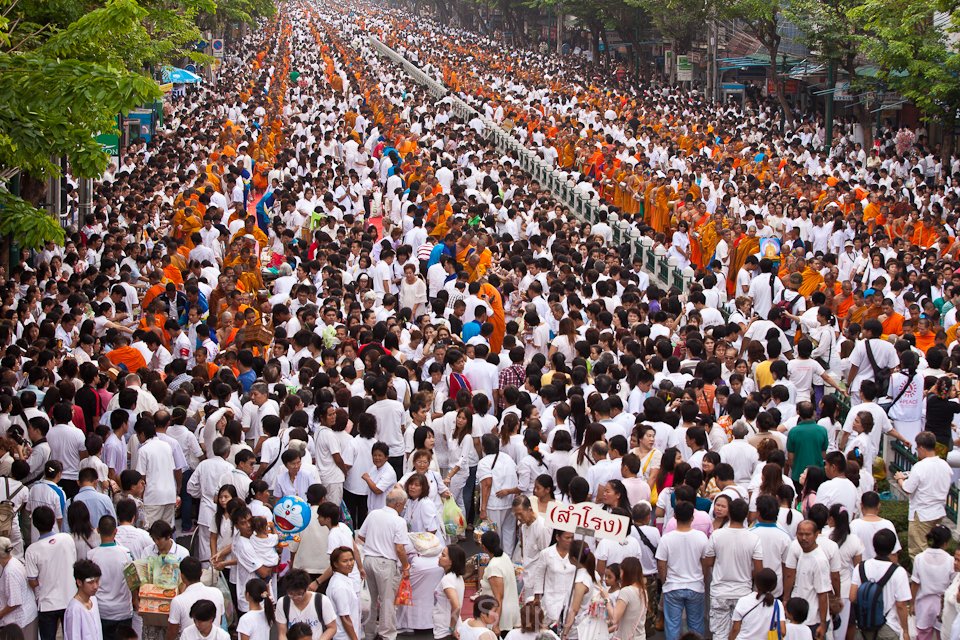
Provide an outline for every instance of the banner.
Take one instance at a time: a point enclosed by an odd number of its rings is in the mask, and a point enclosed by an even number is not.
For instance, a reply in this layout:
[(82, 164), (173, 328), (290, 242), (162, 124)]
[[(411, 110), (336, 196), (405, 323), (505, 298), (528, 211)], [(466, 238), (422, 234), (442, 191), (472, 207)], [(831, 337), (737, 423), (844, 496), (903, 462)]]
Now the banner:
[(629, 529), (630, 521), (629, 517), (612, 514), (604, 510), (601, 505), (594, 503), (581, 503), (574, 505), (553, 501), (548, 504), (546, 516), (548, 524), (552, 528), (579, 534), (592, 536), (602, 539), (610, 539), (621, 543), (626, 537)]

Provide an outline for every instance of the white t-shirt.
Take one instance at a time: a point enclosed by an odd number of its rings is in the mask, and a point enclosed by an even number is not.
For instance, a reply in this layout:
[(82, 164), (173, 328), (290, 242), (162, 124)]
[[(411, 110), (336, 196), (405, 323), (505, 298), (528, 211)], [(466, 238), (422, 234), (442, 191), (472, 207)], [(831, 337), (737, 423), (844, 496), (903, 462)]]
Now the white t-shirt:
[(143, 500), (145, 505), (171, 505), (176, 502), (177, 494), (175, 475), (176, 468), (172, 449), (169, 445), (155, 436), (139, 447), (136, 470), (147, 477)]
[(39, 612), (64, 610), (77, 592), (76, 584), (72, 580), (64, 579), (64, 572), (77, 561), (76, 546), (71, 534), (57, 533), (35, 541), (26, 549), (25, 562), (27, 579), (38, 579), (39, 585), (36, 590)]
[(699, 530), (693, 529), (687, 531), (679, 531), (675, 530), (663, 535), (657, 548), (656, 559), (667, 563), (667, 571), (666, 580), (663, 586), (663, 592), (667, 592), (682, 589), (688, 589), (700, 593), (704, 593), (704, 577), (702, 569), (701, 560), (709, 543), (707, 536)]
[(855, 513), (859, 502), (859, 495), (856, 486), (848, 479), (844, 476), (839, 476), (821, 484), (816, 494), (816, 504), (823, 504), (829, 508), (835, 504), (841, 504), (849, 514)]
[(741, 622), (740, 630), (736, 640), (756, 640), (760, 638), (765, 638), (777, 610), (781, 620), (786, 623), (786, 613), (780, 601), (775, 599), (772, 604), (768, 606), (764, 604), (762, 598), (758, 600), (757, 593), (749, 593), (738, 600), (733, 611), (732, 620)]
[[(858, 392), (863, 380), (875, 380), (875, 373), (867, 354), (866, 346), (867, 340), (858, 341), (849, 357), (850, 365), (858, 367), (858, 372), (851, 385), (851, 391)], [(869, 339), (870, 349), (878, 368), (895, 368), (899, 366), (899, 357), (894, 345), (879, 339)]]
[(192, 624), (181, 632), (180, 637), (181, 640), (230, 640), (229, 634), (217, 625), (213, 625), (209, 634), (205, 636), (200, 633), (196, 626)]
[(269, 640), (270, 636), (270, 625), (267, 620), (264, 611), (262, 610), (249, 611), (241, 616), (237, 625), (237, 630), (238, 634), (246, 635), (249, 640)]
[(711, 594), (715, 597), (738, 597), (749, 594), (751, 589), (754, 561), (763, 559), (763, 550), (759, 537), (748, 529), (722, 528), (714, 531), (704, 552), (704, 557), (716, 558), (712, 571)]
[[(876, 533), (882, 529), (886, 529), (896, 534), (895, 526), (889, 520), (883, 519), (876, 521), (868, 521), (858, 518), (850, 522), (851, 533), (857, 536), (863, 544), (864, 549), (862, 555), (862, 560), (868, 560), (876, 557), (873, 545), (873, 539)], [(901, 545), (897, 536), (894, 551), (895, 554), (901, 550)]]
[(802, 623), (808, 625), (819, 624), (819, 594), (832, 591), (831, 578), (831, 567), (827, 554), (819, 547), (808, 553), (801, 552), (797, 558), (791, 563), (789, 550), (785, 566), (796, 569), (796, 576), (792, 596), (802, 598), (810, 604), (807, 618)]
[(507, 509), (512, 506), (513, 496), (509, 495), (502, 497), (497, 496), (498, 490), (516, 488), (519, 483), (516, 464), (510, 456), (502, 452), (498, 454), (485, 456), (478, 464), (477, 471), (477, 484), (490, 477), (492, 482), (487, 504), (487, 509)]
[[(903, 633), (896, 607), (897, 602), (908, 602), (912, 599), (912, 595), (906, 570), (901, 567), (897, 566), (889, 581), (883, 586), (883, 600), (885, 609), (886, 624), (899, 636)], [(864, 561), (863, 566), (865, 575), (868, 581), (880, 581), (892, 563), (876, 559)], [(861, 582), (860, 568), (856, 567), (853, 571), (851, 589), (860, 586)]]
[[(288, 599), (284, 597), (279, 599), (275, 614), (277, 623), (288, 627), (296, 623), (305, 623), (309, 625), (313, 633), (314, 640), (319, 640), (323, 633), (325, 627), (337, 620), (337, 615), (333, 604), (327, 596), (316, 593), (310, 593), (305, 609), (301, 610), (291, 601), (288, 608), (290, 615), (288, 620), (284, 612), (284, 601)], [(323, 625), (318, 618), (318, 611), (322, 611)], [(320, 597), (321, 601), (315, 605), (314, 601), (315, 597)]]
[(214, 603), (217, 612), (217, 616), (214, 621), (215, 626), (219, 626), (224, 612), (224, 597), (218, 588), (206, 586), (198, 582), (190, 585), (171, 600), (170, 606), (169, 623), (180, 625), (181, 630), (193, 623), (190, 617), (190, 609), (198, 600), (208, 600)]
[(395, 400), (385, 399), (376, 402), (367, 409), (367, 413), (375, 416), (377, 420), (377, 439), (389, 445), (389, 453), (390, 457), (404, 456), (404, 441), (402, 429), (407, 415), (402, 403)]
[(459, 602), (463, 605), (464, 589), (464, 579), (452, 573), (446, 573), (441, 579), (434, 591), (433, 624), (433, 632), (435, 638), (450, 636), (451, 605), (445, 590), (451, 588), (455, 590)]
[(349, 616), (357, 637), (361, 637), (361, 612), (359, 599), (356, 595), (352, 579), (338, 572), (333, 572), (327, 587), (326, 596), (330, 599), (337, 616), (337, 630), (334, 640), (348, 640), (349, 636), (345, 628), (342, 616)]
[(114, 543), (109, 545), (102, 545), (88, 551), (87, 559), (96, 563), (101, 569), (102, 575), (97, 596), (100, 612), (104, 619), (111, 620), (122, 620), (131, 618), (133, 612), (131, 594), (123, 573), (125, 567), (134, 560), (131, 551)]
[(315, 434), (316, 454), (315, 458), (322, 483), (329, 484), (343, 483), (345, 479), (344, 473), (337, 465), (334, 460), (334, 454), (341, 454), (340, 443), (334, 431), (326, 426), (320, 426)]
[(358, 533), (364, 540), (363, 545), (365, 556), (380, 557), (394, 560), (398, 558), (395, 545), (400, 544), (406, 545), (409, 541), (406, 522), (393, 508), (385, 506), (369, 513)]

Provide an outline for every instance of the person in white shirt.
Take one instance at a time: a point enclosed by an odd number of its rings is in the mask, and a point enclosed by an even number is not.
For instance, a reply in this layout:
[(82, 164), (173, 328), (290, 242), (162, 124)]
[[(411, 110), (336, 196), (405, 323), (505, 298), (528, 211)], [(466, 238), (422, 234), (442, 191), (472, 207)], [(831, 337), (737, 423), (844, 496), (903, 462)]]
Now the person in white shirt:
[(39, 613), (39, 632), (41, 640), (55, 640), (57, 635), (57, 627), (63, 620), (65, 610), (76, 592), (76, 586), (69, 580), (64, 578), (64, 572), (74, 565), (77, 559), (76, 546), (71, 535), (66, 533), (52, 533), (55, 523), (54, 513), (49, 507), (41, 506), (33, 511), (31, 517), (33, 525), (40, 536), (27, 548), (25, 556), (25, 565), (28, 582), (36, 594)]
[(54, 426), (50, 428), (47, 434), (47, 441), (50, 447), (50, 457), (63, 463), (63, 476), (60, 484), (68, 498), (72, 498), (79, 489), (77, 482), (81, 460), (87, 457), (84, 432), (72, 424), (73, 406), (67, 403), (59, 403), (54, 406), (53, 415)]
[(396, 640), (396, 610), (394, 602), (400, 577), (409, 577), (410, 566), (405, 546), (409, 541), (406, 523), (401, 516), (407, 501), (406, 491), (395, 487), (388, 493), (385, 507), (370, 512), (357, 534), (357, 541), (363, 545), (365, 566), (367, 573), (372, 609), (364, 629), (367, 638), (378, 635), (386, 640)]
[(729, 504), (729, 525), (713, 532), (704, 551), (704, 564), (712, 570), (709, 618), (711, 631), (715, 637), (722, 638), (729, 636), (733, 613), (739, 599), (751, 592), (752, 576), (762, 569), (763, 551), (759, 537), (743, 527), (749, 512), (747, 501), (737, 498)]
[(900, 358), (894, 346), (881, 338), (883, 331), (882, 325), (877, 319), (872, 319), (865, 322), (863, 326), (864, 340), (858, 342), (849, 356), (850, 368), (847, 378), (847, 383), (851, 396), (851, 401), (854, 405), (860, 401), (859, 389), (864, 380), (876, 380), (877, 369), (893, 369), (899, 366)]
[(828, 480), (822, 483), (816, 493), (816, 504), (823, 504), (829, 508), (835, 504), (842, 505), (850, 515), (856, 513), (859, 496), (857, 488), (846, 476), (846, 458), (841, 451), (831, 451), (825, 455), (825, 470)]
[(120, 625), (131, 625), (133, 614), (131, 592), (125, 578), (124, 569), (135, 560), (129, 549), (116, 543), (117, 521), (111, 516), (102, 516), (99, 521), (97, 529), (101, 541), (100, 546), (88, 551), (87, 559), (96, 563), (100, 568), (102, 573), (97, 597), (104, 634), (111, 638)]
[(766, 319), (775, 302), (779, 302), (781, 294), (785, 288), (781, 280), (773, 270), (773, 263), (765, 258), (759, 262), (759, 274), (752, 279), (747, 293), (753, 300), (753, 307), (755, 312), (762, 319)]
[(666, 534), (661, 538), (656, 554), (659, 578), (663, 584), (664, 621), (667, 638), (674, 640), (680, 636), (681, 622), (685, 611), (688, 629), (703, 636), (704, 631), (704, 574), (701, 562), (709, 543), (707, 536), (701, 531), (692, 528), (694, 504), (677, 501), (673, 514), (677, 524), (676, 529)]
[(148, 527), (156, 521), (163, 521), (173, 526), (176, 506), (179, 501), (180, 485), (183, 473), (176, 467), (172, 447), (156, 437), (156, 429), (152, 418), (141, 416), (135, 424), (135, 430), (140, 446), (138, 452), (136, 470), (146, 477), (146, 487), (143, 498), (146, 523)]
[(827, 630), (829, 613), (828, 598), (833, 591), (831, 580), (831, 563), (825, 551), (819, 545), (816, 526), (811, 520), (803, 520), (797, 527), (797, 540), (799, 551), (792, 560), (789, 551), (784, 570), (783, 601), (789, 601), (791, 597), (798, 597), (807, 601), (809, 605), (807, 619), (794, 621), (809, 627), (817, 626), (817, 637), (824, 638)]
[(750, 432), (744, 424), (736, 424), (732, 430), (733, 440), (719, 449), (719, 454), (722, 462), (729, 464), (733, 467), (735, 476), (735, 484), (742, 486), (748, 486), (754, 470), (759, 460), (757, 448), (747, 443), (745, 439)]
[(194, 603), (190, 610), (190, 616), (193, 624), (185, 629), (180, 635), (181, 640), (230, 640), (230, 635), (220, 627), (213, 624), (217, 618), (217, 611), (214, 603), (206, 599), (201, 599)]
[(70, 600), (64, 612), (63, 629), (63, 640), (103, 640), (103, 630), (99, 608), (99, 603), (96, 595), (99, 591), (102, 572), (97, 564), (89, 560), (80, 560), (73, 565), (72, 570), (74, 579), (75, 595)]
[(235, 468), (227, 459), (231, 449), (231, 444), (228, 438), (222, 436), (215, 439), (212, 444), (211, 457), (203, 460), (196, 466), (187, 483), (187, 492), (193, 497), (200, 500), (200, 504), (197, 521), (199, 529), (199, 545), (198, 554), (200, 560), (208, 560), (210, 553), (210, 532), (214, 525), (214, 520), (216, 509), (215, 499), (221, 486), (221, 478)]
[(498, 437), (490, 433), (481, 437), (481, 445), (485, 456), (478, 462), (477, 473), (477, 481), (481, 490), (480, 511), (481, 519), (489, 519), (497, 525), (503, 548), (509, 556), (513, 552), (516, 530), (516, 521), (512, 512), (513, 496), (520, 494), (516, 464), (510, 456), (501, 452)]
[(896, 538), (896, 534), (887, 530), (880, 530), (875, 535), (873, 541), (874, 559), (864, 561), (853, 571), (850, 589), (850, 600), (853, 607), (857, 607), (857, 594), (859, 586), (866, 580), (884, 584), (882, 590), (886, 621), (877, 634), (877, 638), (901, 638), (909, 640), (908, 613), (912, 596), (909, 577), (905, 569), (886, 559), (892, 554)]
[(222, 593), (217, 588), (205, 586), (201, 583), (202, 571), (202, 563), (194, 557), (183, 558), (180, 564), (180, 570), (182, 589), (170, 602), (170, 611), (166, 633), (166, 640), (175, 640), (183, 629), (191, 625), (190, 610), (194, 603), (202, 599), (211, 601), (216, 608), (217, 614), (215, 620), (216, 626), (220, 625), (223, 614), (225, 601)]
[(909, 473), (897, 472), (895, 479), (900, 487), (909, 497), (908, 522), (908, 549), (911, 559), (927, 548), (926, 536), (933, 527), (938, 524), (946, 514), (945, 507), (948, 492), (952, 482), (953, 472), (949, 464), (936, 454), (936, 437), (931, 431), (922, 431), (915, 439), (919, 461), (913, 465)]

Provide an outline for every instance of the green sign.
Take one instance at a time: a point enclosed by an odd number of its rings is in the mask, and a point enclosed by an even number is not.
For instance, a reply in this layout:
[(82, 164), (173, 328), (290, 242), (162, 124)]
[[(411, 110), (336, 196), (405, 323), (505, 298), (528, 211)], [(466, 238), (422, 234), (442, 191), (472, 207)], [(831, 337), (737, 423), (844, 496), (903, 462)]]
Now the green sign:
[(111, 156), (119, 156), (119, 135), (115, 134), (99, 134), (95, 139), (100, 145), (103, 152)]
[(692, 81), (693, 71), (693, 66), (687, 55), (679, 55), (676, 57), (677, 65), (677, 82)]

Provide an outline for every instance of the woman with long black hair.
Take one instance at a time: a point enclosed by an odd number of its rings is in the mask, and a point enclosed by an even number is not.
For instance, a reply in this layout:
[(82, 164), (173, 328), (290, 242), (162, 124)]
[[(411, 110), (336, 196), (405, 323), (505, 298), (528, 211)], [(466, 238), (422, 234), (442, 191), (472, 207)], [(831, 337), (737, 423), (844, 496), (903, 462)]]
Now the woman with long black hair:
[(754, 576), (754, 592), (740, 598), (734, 608), (730, 638), (734, 640), (754, 640), (768, 637), (768, 631), (775, 630), (780, 638), (786, 637), (786, 614), (782, 604), (773, 595), (777, 585), (777, 575), (772, 569), (763, 568)]

